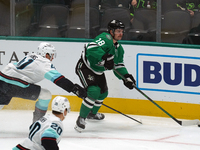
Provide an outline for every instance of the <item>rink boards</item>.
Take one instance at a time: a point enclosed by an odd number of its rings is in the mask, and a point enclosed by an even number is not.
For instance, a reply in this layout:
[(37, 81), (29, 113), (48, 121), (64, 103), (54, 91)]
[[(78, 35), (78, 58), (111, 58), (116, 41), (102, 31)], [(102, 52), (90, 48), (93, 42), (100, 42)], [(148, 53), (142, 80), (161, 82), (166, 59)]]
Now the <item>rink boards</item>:
[[(169, 44), (141, 42), (132, 42), (124, 41), (122, 42), (125, 52), (124, 62), (127, 69), (135, 78), (137, 83), (137, 87), (162, 107), (175, 117), (187, 119), (200, 119), (200, 64), (200, 55), (199, 46), (190, 46), (186, 45), (184, 46), (177, 44)], [(0, 70), (9, 62), (17, 62), (27, 54), (27, 52), (37, 52), (37, 47), (41, 41), (47, 41), (51, 43), (56, 47), (57, 53), (57, 58), (53, 62), (54, 65), (59, 72), (74, 82), (80, 84), (78, 77), (75, 73), (75, 67), (78, 60), (83, 49), (84, 44), (91, 40), (79, 39), (64, 39), (40, 38), (42, 39), (34, 38), (12, 38), (7, 37), (0, 40), (1, 47), (0, 48)], [(136, 90), (130, 90), (123, 86), (123, 82), (117, 79), (114, 75), (112, 71), (107, 71), (106, 74), (109, 91), (108, 98), (105, 99), (104, 103), (124, 113), (137, 115), (158, 116), (166, 117), (168, 116), (157, 107)], [(60, 95), (66, 96), (71, 101), (72, 111), (79, 111), (82, 100), (70, 93), (69, 94), (46, 79), (37, 84), (50, 90), (53, 96)], [(13, 98), (10, 104), (3, 109), (34, 109), (34, 102), (20, 99), (18, 98)], [(114, 111), (102, 106), (101, 111), (104, 112), (112, 112)]]

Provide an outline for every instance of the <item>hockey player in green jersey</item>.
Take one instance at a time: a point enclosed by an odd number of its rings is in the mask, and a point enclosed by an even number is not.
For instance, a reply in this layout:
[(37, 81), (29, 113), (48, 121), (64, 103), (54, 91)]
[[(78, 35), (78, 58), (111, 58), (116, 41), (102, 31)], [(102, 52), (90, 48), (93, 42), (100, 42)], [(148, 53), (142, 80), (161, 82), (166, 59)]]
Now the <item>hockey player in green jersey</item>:
[[(101, 120), (105, 118), (104, 114), (98, 112), (102, 104), (104, 99), (108, 96), (108, 89), (105, 76), (104, 71), (111, 70), (114, 68), (122, 74), (129, 81), (127, 82), (124, 81), (124, 85), (130, 89), (134, 88), (133, 84), (135, 84), (135, 80), (131, 74), (129, 74), (124, 64), (124, 59), (123, 61), (124, 54), (124, 50), (120, 43), (118, 43), (118, 40), (121, 40), (123, 36), (125, 25), (119, 20), (111, 20), (108, 24), (108, 33), (104, 32), (97, 36), (94, 41), (85, 45), (85, 49), (82, 53), (81, 57), (77, 64), (76, 69), (76, 73), (79, 77), (82, 84), (87, 90), (87, 95), (88, 97), (83, 100), (78, 118), (76, 122), (75, 129), (80, 133), (85, 127), (85, 119)], [(118, 75), (114, 72), (117, 77), (121, 79)]]

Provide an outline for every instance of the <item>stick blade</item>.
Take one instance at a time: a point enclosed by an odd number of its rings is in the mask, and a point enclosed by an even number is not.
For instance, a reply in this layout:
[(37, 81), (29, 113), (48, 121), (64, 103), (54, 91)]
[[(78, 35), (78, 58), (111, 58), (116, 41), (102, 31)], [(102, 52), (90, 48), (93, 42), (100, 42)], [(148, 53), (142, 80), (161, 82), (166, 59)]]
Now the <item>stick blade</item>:
[(195, 119), (195, 120), (181, 121), (181, 125), (184, 126), (198, 125), (200, 124), (200, 120), (199, 119)]

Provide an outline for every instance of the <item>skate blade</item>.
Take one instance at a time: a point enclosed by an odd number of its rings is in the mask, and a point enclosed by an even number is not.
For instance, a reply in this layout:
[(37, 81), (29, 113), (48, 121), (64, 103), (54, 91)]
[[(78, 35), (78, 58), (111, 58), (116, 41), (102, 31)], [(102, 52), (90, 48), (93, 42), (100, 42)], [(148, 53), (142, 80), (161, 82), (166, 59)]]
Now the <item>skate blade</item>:
[(104, 120), (104, 117), (103, 119), (99, 119), (89, 118), (85, 118), (89, 121), (95, 121), (93, 122)]
[(87, 121), (92, 122), (98, 122), (102, 120), (91, 119), (87, 119)]
[(83, 129), (79, 127), (78, 127), (76, 124), (74, 128), (77, 132), (81, 133), (83, 130)]

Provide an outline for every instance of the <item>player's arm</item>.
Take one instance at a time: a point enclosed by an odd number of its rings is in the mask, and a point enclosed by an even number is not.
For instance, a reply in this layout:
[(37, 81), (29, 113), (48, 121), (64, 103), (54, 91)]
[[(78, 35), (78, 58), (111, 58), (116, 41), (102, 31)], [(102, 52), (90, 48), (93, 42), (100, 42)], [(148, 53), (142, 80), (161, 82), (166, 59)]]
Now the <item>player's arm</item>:
[[(62, 133), (63, 129), (62, 130), (62, 125), (57, 122), (54, 122), (50, 124), (48, 128), (45, 129), (41, 136), (41, 144), (45, 149), (46, 150), (59, 150), (58, 143), (60, 141), (60, 137)], [(59, 127), (59, 131), (58, 129)]]
[[(128, 74), (128, 72), (124, 64), (124, 50), (122, 46), (120, 44), (120, 47), (118, 49), (118, 58), (117, 56), (118, 59), (117, 64), (116, 62), (114, 67), (121, 75), (125, 76), (123, 75)], [(122, 78), (115, 72), (114, 71), (115, 76), (119, 79), (121, 80)]]
[(90, 63), (89, 64), (94, 67), (95, 66), (104, 67), (104, 70), (102, 71), (109, 70), (113, 69), (114, 65), (114, 55), (107, 53), (101, 48), (103, 47), (97, 46), (98, 47), (93, 47), (91, 48), (90, 44), (88, 47), (86, 57), (87, 55), (87, 59)]
[(87, 95), (87, 94), (85, 89), (79, 85), (77, 84), (73, 84), (70, 80), (66, 78), (62, 75), (61, 76), (55, 79), (54, 82), (54, 83), (65, 90), (69, 92), (73, 92), (75, 94), (79, 97), (83, 99), (88, 96)]
[(88, 59), (91, 60), (89, 59), (100, 61), (102, 57), (105, 53), (101, 47), (96, 43), (94, 42), (92, 42), (88, 44), (86, 48), (87, 54), (86, 53), (87, 59)]
[(87, 96), (86, 90), (79, 85), (77, 84), (75, 84), (68, 79), (62, 75), (56, 70), (52, 70), (50, 71), (45, 74), (45, 78), (51, 81), (58, 86), (70, 93), (71, 92), (72, 92), (78, 96), (79, 97), (83, 99), (84, 98)]
[(56, 138), (44, 137), (41, 139), (41, 143), (42, 145), (45, 149), (46, 150), (59, 150), (59, 148), (57, 142), (56, 143)]
[(94, 42), (92, 42), (87, 45), (87, 49), (86, 56), (90, 64), (94, 64), (100, 66), (102, 66), (106, 69), (103, 71), (113, 69), (114, 63), (113, 58), (114, 60), (114, 55), (109, 53), (111, 50), (111, 52), (114, 51), (115, 47), (114, 49), (112, 38), (110, 35), (111, 34), (104, 34), (97, 36), (94, 40)]
[[(125, 80), (123, 78), (123, 82), (126, 87), (130, 89), (133, 89), (134, 87), (135, 84), (136, 86), (136, 82), (134, 78), (131, 74), (129, 74), (124, 64), (124, 60), (123, 59), (124, 55), (124, 51), (122, 47), (120, 45), (120, 53), (119, 53), (120, 55), (118, 57), (119, 60), (117, 64), (115, 64), (114, 68), (122, 75), (124, 76)], [(120, 79), (122, 79), (118, 74), (114, 71), (115, 76)]]
[(124, 84), (127, 88), (132, 89), (134, 88), (134, 85), (136, 85), (136, 82), (133, 76), (127, 72), (126, 68), (125, 67), (121, 67), (121, 68), (116, 69), (120, 74), (124, 76), (124, 79), (123, 79), (114, 71), (115, 76), (119, 78), (120, 79), (122, 79)]

